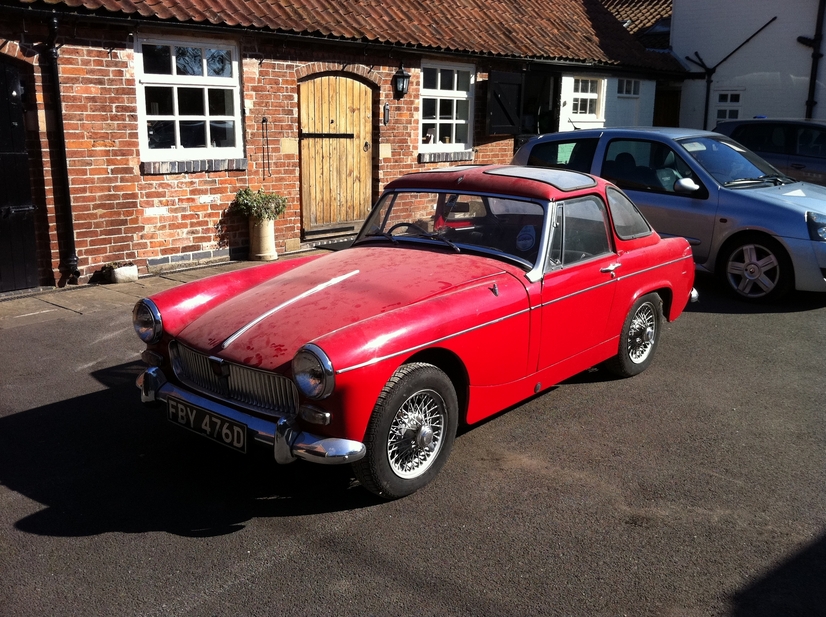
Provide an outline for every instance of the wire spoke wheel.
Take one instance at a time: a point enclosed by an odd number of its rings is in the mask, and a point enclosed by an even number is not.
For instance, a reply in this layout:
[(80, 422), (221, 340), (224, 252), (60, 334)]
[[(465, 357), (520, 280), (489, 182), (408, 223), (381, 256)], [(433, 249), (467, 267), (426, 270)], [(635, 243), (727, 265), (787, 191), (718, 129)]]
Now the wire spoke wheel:
[(663, 316), (663, 305), (661, 297), (656, 293), (650, 293), (638, 299), (632, 306), (627, 315), (620, 333), (620, 338), (617, 355), (605, 362), (605, 366), (609, 371), (620, 377), (630, 377), (641, 373), (651, 364), (660, 339)]
[(430, 363), (414, 362), (399, 367), (387, 382), (376, 403), (363, 440), (368, 453), (352, 467), (360, 483), (368, 490), (387, 499), (396, 499), (410, 494), (429, 484), (445, 464), (454, 443), (459, 417), (458, 401), (454, 384), (444, 371)]
[(654, 347), (654, 343), (657, 333), (658, 322), (654, 307), (651, 302), (646, 302), (637, 309), (632, 319), (627, 338), (627, 350), (629, 358), (634, 364), (640, 364), (648, 358)]
[(423, 390), (409, 397), (400, 407), (392, 421), (387, 442), (387, 453), (392, 471), (401, 478), (414, 478), (425, 472), (436, 458), (441, 447), (446, 418), (444, 401), (438, 393), (432, 390)]

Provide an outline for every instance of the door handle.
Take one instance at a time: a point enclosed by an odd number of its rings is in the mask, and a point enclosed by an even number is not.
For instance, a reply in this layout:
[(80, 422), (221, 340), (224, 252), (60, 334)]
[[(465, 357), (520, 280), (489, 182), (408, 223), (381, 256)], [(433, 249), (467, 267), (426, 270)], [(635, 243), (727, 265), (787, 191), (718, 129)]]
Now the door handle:
[(805, 165), (803, 164), (798, 163), (794, 163), (790, 165), (792, 168), (800, 170), (805, 168)]
[(614, 271), (622, 265), (619, 263), (613, 263), (609, 265), (600, 269), (600, 273), (610, 273), (612, 280), (616, 275)]

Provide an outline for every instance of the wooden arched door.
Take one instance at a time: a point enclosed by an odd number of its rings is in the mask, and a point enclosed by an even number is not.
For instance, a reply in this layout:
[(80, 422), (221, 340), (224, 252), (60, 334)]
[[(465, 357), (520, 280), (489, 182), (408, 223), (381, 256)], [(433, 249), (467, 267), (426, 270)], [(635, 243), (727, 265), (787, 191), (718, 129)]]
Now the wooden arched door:
[(336, 74), (313, 77), (299, 84), (300, 126), (301, 188), (303, 231), (315, 236), (356, 230), (361, 221), (365, 218), (372, 204), (372, 90), (368, 85), (345, 75)]

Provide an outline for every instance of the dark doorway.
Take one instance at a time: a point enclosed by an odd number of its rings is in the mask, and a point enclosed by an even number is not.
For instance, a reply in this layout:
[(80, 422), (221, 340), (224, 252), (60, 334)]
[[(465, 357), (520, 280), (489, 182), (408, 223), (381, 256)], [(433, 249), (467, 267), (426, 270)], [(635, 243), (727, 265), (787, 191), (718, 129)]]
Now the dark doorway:
[(19, 71), (13, 66), (5, 62), (0, 62), (0, 188), (0, 277), (0, 292), (11, 291), (36, 287), (38, 282), (35, 231), (35, 210), (31, 190), (28, 155), (25, 140), (23, 93)]

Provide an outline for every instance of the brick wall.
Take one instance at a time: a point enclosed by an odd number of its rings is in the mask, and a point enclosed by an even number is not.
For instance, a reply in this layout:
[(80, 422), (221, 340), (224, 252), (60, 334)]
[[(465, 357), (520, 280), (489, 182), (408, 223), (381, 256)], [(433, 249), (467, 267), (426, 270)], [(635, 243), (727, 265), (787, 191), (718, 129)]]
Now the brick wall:
[[(384, 147), (373, 149), (373, 200), (388, 181), (404, 173), (444, 165), (418, 162), (420, 73), (418, 57), (404, 57), (404, 68), (412, 74), (409, 95), (395, 100), (390, 79), (399, 66), (399, 58), (351, 47), (287, 44), (273, 37), (244, 37), (241, 44), (246, 168), (202, 171), (195, 167), (183, 173), (152, 173), (152, 166), (141, 165), (132, 29), (78, 24), (63, 28), (59, 35), (59, 73), (74, 236), (81, 282), (87, 281), (107, 262), (132, 260), (141, 271), (241, 254), (248, 244), (247, 221), (227, 212), (237, 190), (246, 186), (282, 193), (289, 199), (286, 213), (276, 221), (277, 251), (297, 250), (301, 243), (298, 83), (301, 78), (325, 71), (344, 72), (369, 84), (373, 89), (374, 142)], [(35, 51), (49, 35), (43, 23), (11, 19), (0, 25), (0, 37), (10, 42), (0, 49), (0, 53), (25, 67), (25, 80), (29, 82), (27, 118), (34, 198), (40, 207), (38, 242), (42, 283), (58, 280), (62, 233), (66, 230), (59, 213), (67, 204), (60, 194), (60, 152), (55, 150), (56, 117), (48, 83), (48, 71)], [(509, 162), (513, 149), (513, 138), (484, 138), (484, 91), (487, 67), (478, 65), (473, 163)], [(385, 101), (391, 106), (391, 121), (385, 126), (381, 120)]]

